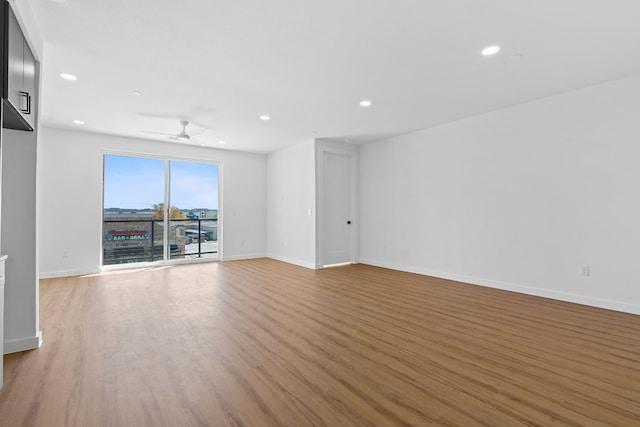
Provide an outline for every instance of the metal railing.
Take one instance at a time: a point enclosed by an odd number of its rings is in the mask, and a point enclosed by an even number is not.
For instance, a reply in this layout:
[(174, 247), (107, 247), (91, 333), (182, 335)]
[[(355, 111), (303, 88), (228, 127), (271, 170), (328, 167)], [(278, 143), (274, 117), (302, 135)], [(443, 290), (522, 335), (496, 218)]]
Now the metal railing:
[[(165, 224), (164, 220), (150, 219), (105, 219), (103, 221), (103, 265), (140, 262), (151, 262), (164, 259), (164, 242)], [(217, 219), (170, 219), (169, 224), (169, 236), (168, 259), (185, 259), (218, 256), (218, 226)]]

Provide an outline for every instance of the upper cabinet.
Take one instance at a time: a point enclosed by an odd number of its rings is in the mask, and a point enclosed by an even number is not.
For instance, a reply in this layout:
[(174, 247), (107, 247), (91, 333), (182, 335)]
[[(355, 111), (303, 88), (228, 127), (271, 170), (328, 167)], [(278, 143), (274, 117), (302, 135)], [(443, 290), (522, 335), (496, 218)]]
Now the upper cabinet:
[(3, 127), (12, 129), (32, 131), (35, 125), (35, 95), (36, 69), (34, 57), (24, 37), (18, 22), (8, 2), (4, 1), (3, 6), (3, 75), (3, 100), (4, 104)]

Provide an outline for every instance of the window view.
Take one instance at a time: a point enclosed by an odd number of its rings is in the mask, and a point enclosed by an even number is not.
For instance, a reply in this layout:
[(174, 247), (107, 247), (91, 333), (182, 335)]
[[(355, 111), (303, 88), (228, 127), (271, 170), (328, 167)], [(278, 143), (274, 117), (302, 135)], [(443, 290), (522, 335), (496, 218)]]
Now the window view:
[(171, 232), (176, 234), (174, 246), (170, 247), (170, 258), (217, 257), (218, 251), (218, 211), (217, 207), (218, 195), (218, 165), (174, 161), (170, 161), (171, 170), (170, 189), (171, 208), (169, 212)]
[(112, 155), (104, 155), (104, 166), (103, 265), (144, 262), (174, 259), (218, 258), (218, 164), (152, 159)]

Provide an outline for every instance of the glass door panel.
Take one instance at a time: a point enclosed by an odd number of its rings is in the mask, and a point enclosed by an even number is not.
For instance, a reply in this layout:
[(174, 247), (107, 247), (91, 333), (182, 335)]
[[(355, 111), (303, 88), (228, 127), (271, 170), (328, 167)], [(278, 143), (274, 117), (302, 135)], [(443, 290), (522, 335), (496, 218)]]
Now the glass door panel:
[(169, 240), (170, 244), (169, 259), (214, 258), (218, 258), (218, 164), (213, 164), (178, 161), (170, 161), (170, 229)]
[(162, 259), (162, 250), (158, 256), (156, 251), (158, 240), (162, 246), (162, 232), (158, 230), (157, 223), (154, 219), (154, 208), (164, 200), (165, 186), (165, 168), (163, 160), (111, 155), (104, 155), (104, 162), (103, 261), (103, 265), (144, 262)]

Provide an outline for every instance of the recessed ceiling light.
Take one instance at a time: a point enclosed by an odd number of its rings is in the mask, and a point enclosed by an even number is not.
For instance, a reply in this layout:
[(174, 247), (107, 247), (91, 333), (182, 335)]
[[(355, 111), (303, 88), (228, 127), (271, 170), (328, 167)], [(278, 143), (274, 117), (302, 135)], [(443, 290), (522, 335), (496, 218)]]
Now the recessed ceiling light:
[(226, 144), (226, 142), (224, 141), (218, 141), (218, 143), (222, 145)]
[(54, 3), (59, 4), (66, 4), (67, 2), (67, 0), (50, 0)]
[(266, 115), (261, 115), (260, 118), (261, 120), (266, 121), (270, 120), (270, 116)]
[(368, 107), (372, 105), (372, 102), (369, 100), (363, 100), (358, 104), (362, 107)]
[(133, 90), (135, 91), (132, 91), (132, 94), (139, 96), (142, 95), (142, 92), (137, 90)]
[(486, 56), (493, 55), (497, 53), (500, 49), (500, 47), (496, 45), (492, 46), (490, 46), (482, 50), (482, 54)]
[(85, 123), (85, 122), (81, 120), (73, 120), (73, 123), (80, 125), (86, 124)]
[(61, 72), (60, 77), (66, 80), (74, 81), (77, 80), (77, 77), (73, 75), (66, 73), (62, 73)]

